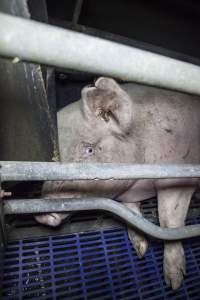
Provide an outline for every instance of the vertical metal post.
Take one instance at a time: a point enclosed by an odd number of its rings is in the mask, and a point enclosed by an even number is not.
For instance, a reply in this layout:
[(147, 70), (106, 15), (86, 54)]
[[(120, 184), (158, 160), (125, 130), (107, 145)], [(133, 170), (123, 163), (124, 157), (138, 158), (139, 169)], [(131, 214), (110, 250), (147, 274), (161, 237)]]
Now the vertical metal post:
[(83, 2), (83, 0), (76, 0), (76, 2), (73, 16), (72, 23), (73, 27), (77, 27), (76, 26), (79, 20), (80, 15)]
[[(0, 156), (1, 160), (14, 160), (48, 161), (52, 161), (57, 155), (58, 149), (56, 121), (56, 111), (54, 105), (55, 99), (48, 99), (47, 90), (45, 86), (45, 78), (40, 65), (28, 63), (17, 62), (17, 60), (11, 61), (6, 59), (0, 58), (0, 89), (1, 93), (0, 110), (0, 141), (1, 139)], [(30, 15), (26, 0), (0, 0), (0, 11), (5, 13), (12, 14), (23, 17), (23, 20), (28, 19)], [(40, 15), (42, 15), (41, 3), (37, 5), (40, 10)]]

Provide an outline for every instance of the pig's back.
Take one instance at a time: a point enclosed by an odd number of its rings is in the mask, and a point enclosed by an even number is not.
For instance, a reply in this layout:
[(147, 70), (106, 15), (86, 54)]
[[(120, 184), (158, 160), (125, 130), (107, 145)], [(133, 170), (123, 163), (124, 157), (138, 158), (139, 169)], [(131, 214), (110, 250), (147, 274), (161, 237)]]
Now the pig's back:
[(137, 110), (134, 130), (136, 143), (142, 144), (143, 159), (144, 163), (200, 163), (200, 97), (152, 87), (145, 86), (137, 84), (126, 84), (122, 86), (129, 94), (136, 105), (136, 110)]

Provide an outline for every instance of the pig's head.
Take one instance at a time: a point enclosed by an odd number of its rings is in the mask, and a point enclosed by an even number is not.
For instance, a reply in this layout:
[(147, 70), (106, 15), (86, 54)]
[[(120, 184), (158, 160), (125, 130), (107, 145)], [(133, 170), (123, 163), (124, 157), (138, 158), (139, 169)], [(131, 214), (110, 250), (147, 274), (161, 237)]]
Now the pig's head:
[[(61, 162), (89, 162), (122, 163), (131, 162), (129, 163), (139, 162), (139, 153), (138, 149), (134, 143), (134, 132), (135, 110), (133, 101), (127, 93), (112, 79), (102, 77), (97, 80), (94, 87), (85, 87), (82, 91), (82, 95), (81, 100), (70, 105), (61, 110), (58, 114), (59, 149)], [(68, 190), (79, 191), (95, 194), (114, 197), (122, 191), (126, 190), (132, 183), (131, 181), (78, 181), (72, 181), (70, 182), (62, 182), (59, 188), (64, 192)]]
[(134, 111), (133, 102), (129, 96), (113, 79), (105, 78), (99, 78), (96, 82), (94, 87), (85, 87), (82, 91), (82, 96), (81, 100), (66, 107), (58, 113), (58, 121), (59, 143), (60, 157), (62, 162), (133, 162), (135, 159), (135, 154), (132, 148), (133, 146), (132, 136), (134, 117)]

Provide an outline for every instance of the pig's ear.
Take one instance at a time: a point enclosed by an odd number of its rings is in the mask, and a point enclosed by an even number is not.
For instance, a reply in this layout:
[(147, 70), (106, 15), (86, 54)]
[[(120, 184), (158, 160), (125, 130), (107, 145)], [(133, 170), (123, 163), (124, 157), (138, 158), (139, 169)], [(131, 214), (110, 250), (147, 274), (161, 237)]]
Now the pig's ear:
[(113, 79), (101, 77), (95, 83), (95, 87), (87, 87), (82, 90), (82, 96), (83, 112), (86, 119), (92, 119), (96, 118), (106, 123), (110, 129), (119, 133), (123, 133), (129, 132), (132, 125), (134, 112), (133, 103), (129, 96)]

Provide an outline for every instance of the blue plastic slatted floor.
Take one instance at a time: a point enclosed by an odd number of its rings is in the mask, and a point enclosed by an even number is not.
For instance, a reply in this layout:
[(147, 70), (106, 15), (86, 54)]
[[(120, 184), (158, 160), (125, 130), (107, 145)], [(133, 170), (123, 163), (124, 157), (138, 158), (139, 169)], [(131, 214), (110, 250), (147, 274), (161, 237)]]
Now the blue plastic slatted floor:
[[(178, 299), (200, 299), (200, 238), (186, 241), (184, 244), (187, 261), (187, 270), (188, 274), (182, 287), (177, 291), (173, 291), (165, 285), (162, 270), (163, 244), (157, 241), (152, 242), (144, 259), (138, 259), (128, 239), (126, 231), (122, 228), (54, 237), (34, 239), (28, 239), (21, 241), (11, 242), (8, 246), (4, 263), (3, 295), (3, 299), (68, 299), (72, 300), (91, 299), (99, 300), (114, 299), (121, 299), (125, 300), (132, 299)], [(200, 219), (195, 221), (200, 223)]]

